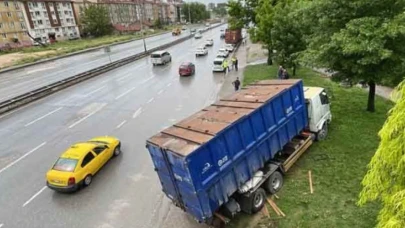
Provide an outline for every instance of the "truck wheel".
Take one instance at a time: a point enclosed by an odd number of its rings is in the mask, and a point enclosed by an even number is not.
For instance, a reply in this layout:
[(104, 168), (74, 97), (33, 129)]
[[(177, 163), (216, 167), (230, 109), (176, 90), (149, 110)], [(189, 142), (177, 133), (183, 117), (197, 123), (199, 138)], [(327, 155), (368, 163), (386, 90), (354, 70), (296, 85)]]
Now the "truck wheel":
[(328, 132), (328, 127), (326, 121), (323, 125), (321, 130), (319, 130), (316, 136), (316, 140), (318, 141), (322, 141), (326, 139)]
[(276, 193), (282, 188), (283, 184), (283, 177), (281, 173), (277, 171), (275, 171), (275, 172), (271, 174), (269, 178), (265, 181), (264, 186), (265, 190), (271, 194), (275, 194)]
[(254, 192), (252, 193), (251, 198), (252, 198), (251, 203), (252, 201), (251, 207), (251, 211), (252, 213), (256, 213), (262, 209), (265, 204), (266, 198), (266, 194), (264, 190), (265, 189), (259, 188)]

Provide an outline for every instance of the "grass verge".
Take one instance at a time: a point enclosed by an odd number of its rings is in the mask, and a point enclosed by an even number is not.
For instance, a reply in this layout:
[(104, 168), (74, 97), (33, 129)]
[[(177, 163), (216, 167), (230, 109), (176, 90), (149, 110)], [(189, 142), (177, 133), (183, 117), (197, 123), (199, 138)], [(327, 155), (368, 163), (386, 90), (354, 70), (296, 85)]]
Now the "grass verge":
[[(230, 227), (261, 227), (302, 228), (307, 227), (315, 228), (319, 227), (338, 228), (345, 227), (368, 228), (375, 227), (379, 204), (370, 204), (361, 208), (355, 205), (361, 187), (360, 183), (366, 171), (366, 166), (377, 148), (379, 141), (377, 134), (386, 119), (387, 113), (394, 103), (379, 97), (376, 98), (376, 113), (370, 113), (366, 112), (367, 93), (359, 88), (345, 89), (330, 81), (321, 77), (310, 69), (302, 68), (297, 71), (297, 78), (302, 78), (306, 86), (318, 86), (326, 88), (331, 96), (331, 100), (333, 119), (329, 129), (329, 136), (327, 140), (315, 143), (286, 175), (284, 188), (277, 194), (280, 198), (276, 202), (280, 209), (286, 214), (286, 218), (278, 218), (269, 205), (268, 207), (272, 219), (264, 218), (254, 225), (250, 224), (246, 220), (251, 220), (251, 216), (242, 215), (237, 218)], [(245, 85), (256, 80), (275, 78), (277, 70), (276, 66), (257, 65), (246, 67), (244, 81)], [(310, 194), (308, 176), (308, 170), (312, 171), (314, 194)]]
[[(4, 67), (0, 67), (0, 69), (2, 68), (35, 62), (44, 59), (53, 57), (60, 56), (79, 51), (91, 48), (93, 48), (131, 40), (139, 39), (142, 37), (138, 34), (133, 34), (129, 35), (112, 35), (101, 37), (89, 39), (83, 39), (68, 41), (61, 41), (53, 44), (46, 47), (35, 46), (21, 49), (13, 50), (0, 55), (6, 55), (12, 53), (35, 54), (33, 53), (50, 52), (43, 55), (24, 57), (16, 61), (12, 65), (8, 65)], [(147, 32), (146, 36), (160, 33), (170, 31), (173, 27), (168, 27), (165, 29), (160, 30), (156, 30), (153, 32)]]

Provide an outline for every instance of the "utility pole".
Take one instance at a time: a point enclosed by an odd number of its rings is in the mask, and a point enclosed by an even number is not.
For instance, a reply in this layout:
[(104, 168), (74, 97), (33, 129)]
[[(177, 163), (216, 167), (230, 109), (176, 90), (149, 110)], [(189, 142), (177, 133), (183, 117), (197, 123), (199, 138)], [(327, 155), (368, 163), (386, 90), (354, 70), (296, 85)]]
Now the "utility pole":
[(142, 1), (141, 5), (141, 9), (140, 12), (141, 10), (140, 26), (142, 38), (143, 39), (144, 51), (147, 52), (146, 44), (144, 35), (143, 24), (144, 8), (144, 0), (140, 0)]

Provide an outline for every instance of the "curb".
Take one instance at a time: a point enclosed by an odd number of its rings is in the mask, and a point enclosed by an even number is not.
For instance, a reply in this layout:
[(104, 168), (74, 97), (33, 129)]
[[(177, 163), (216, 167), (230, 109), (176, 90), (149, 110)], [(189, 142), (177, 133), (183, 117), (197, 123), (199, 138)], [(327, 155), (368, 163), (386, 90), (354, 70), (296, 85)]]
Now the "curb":
[(146, 36), (143, 38), (137, 38), (110, 44), (100, 46), (82, 50), (66, 54), (45, 59), (30, 63), (14, 66), (7, 67), (3, 69), (0, 70), (0, 74), (5, 73), (10, 71), (19, 70), (19, 69), (39, 64), (49, 62), (56, 60), (65, 58), (77, 55), (91, 52), (99, 50), (104, 48), (108, 46), (112, 47), (113, 46), (119, 45), (127, 43), (144, 39), (146, 39), (157, 36), (166, 34), (171, 33), (170, 31), (166, 31), (164, 32), (158, 33)]

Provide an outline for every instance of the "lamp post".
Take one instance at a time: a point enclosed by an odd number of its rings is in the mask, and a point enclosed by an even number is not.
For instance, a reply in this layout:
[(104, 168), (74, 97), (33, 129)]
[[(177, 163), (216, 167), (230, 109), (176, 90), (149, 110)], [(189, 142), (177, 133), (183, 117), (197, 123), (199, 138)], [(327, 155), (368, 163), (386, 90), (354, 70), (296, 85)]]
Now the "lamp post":
[(140, 26), (142, 38), (143, 39), (144, 51), (147, 52), (147, 49), (144, 35), (143, 26), (143, 20), (144, 12), (143, 14), (144, 8), (144, 1), (142, 0), (141, 11)]

